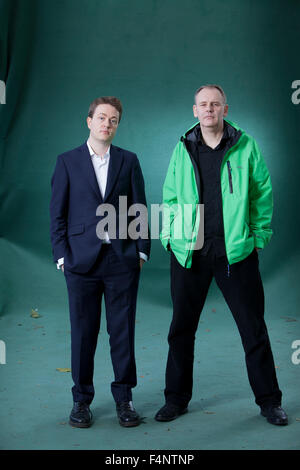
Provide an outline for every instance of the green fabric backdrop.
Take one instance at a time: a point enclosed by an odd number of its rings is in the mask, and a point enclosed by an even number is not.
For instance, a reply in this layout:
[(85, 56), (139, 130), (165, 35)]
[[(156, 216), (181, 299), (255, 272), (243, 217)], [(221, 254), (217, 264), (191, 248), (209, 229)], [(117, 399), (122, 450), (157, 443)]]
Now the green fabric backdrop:
[[(0, 189), (1, 257), (1, 314), (21, 305), (25, 308), (65, 294), (63, 282), (52, 263), (49, 236), (49, 213), (50, 181), (57, 154), (80, 145), (88, 136), (85, 120), (90, 101), (100, 95), (116, 95), (123, 101), (124, 115), (114, 143), (138, 153), (145, 178), (148, 203), (160, 203), (162, 186), (172, 150), (182, 132), (194, 122), (192, 113), (193, 93), (203, 83), (219, 83), (225, 88), (230, 107), (228, 116), (256, 138), (262, 150), (271, 173), (274, 188), (275, 206), (273, 223), (274, 235), (270, 245), (262, 255), (265, 274), (269, 276), (299, 254), (299, 192), (300, 106), (292, 103), (292, 82), (300, 77), (300, 66), (298, 58), (300, 3), (295, 0), (283, 1), (191, 0), (145, 0), (1, 0), (0, 8), (0, 79), (6, 82), (6, 105), (0, 105), (0, 139), (1, 185)], [(148, 268), (156, 282), (168, 272), (168, 258), (157, 241), (153, 243), (153, 256)]]

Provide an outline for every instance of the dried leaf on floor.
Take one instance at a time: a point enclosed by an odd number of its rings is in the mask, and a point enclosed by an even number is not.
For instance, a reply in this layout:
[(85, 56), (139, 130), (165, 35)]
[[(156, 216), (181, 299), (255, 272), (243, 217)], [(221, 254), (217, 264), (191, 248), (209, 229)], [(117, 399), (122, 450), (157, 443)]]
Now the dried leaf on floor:
[(38, 318), (42, 316), (38, 313), (38, 309), (32, 309), (31, 312), (30, 316), (33, 318)]
[(71, 372), (71, 369), (69, 368), (56, 368), (57, 371), (62, 372)]

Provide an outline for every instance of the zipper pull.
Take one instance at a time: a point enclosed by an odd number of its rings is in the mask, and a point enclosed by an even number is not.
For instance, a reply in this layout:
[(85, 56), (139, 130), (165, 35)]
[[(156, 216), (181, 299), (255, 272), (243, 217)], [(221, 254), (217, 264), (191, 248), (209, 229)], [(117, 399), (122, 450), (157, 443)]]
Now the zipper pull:
[(228, 263), (227, 268), (227, 277), (230, 277), (230, 266)]
[(227, 166), (229, 182), (229, 187), (230, 193), (233, 193), (233, 189), (232, 176), (232, 170), (229, 159), (227, 162)]

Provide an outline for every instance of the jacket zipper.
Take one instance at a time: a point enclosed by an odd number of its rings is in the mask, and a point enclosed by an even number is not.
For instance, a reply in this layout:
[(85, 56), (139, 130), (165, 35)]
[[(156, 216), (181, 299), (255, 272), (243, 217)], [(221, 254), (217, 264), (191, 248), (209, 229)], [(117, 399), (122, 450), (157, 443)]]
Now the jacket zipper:
[[(198, 170), (193, 158), (186, 146), (185, 138), (182, 135), (181, 139), (187, 152), (190, 158), (194, 169), (196, 182), (197, 187), (198, 191), (198, 204), (199, 202), (200, 196), (199, 198), (200, 192), (200, 180)], [(187, 264), (191, 250), (189, 248), (185, 263), (185, 268), (187, 265)], [(192, 229), (192, 233), (194, 232), (195, 222), (196, 224), (197, 212), (196, 214)], [(190, 246), (191, 248), (191, 243)]]
[[(190, 244), (190, 250), (189, 248), (188, 253), (185, 263), (185, 268), (187, 265), (187, 264), (191, 250), (192, 241)], [(194, 233), (194, 229), (196, 221), (197, 215), (198, 214), (196, 214), (192, 229), (192, 234)]]
[[(229, 160), (225, 163), (227, 163), (228, 174), (229, 180), (229, 190), (232, 195), (233, 192), (232, 173), (232, 170), (231, 165)], [(227, 276), (229, 279), (230, 275), (230, 266), (228, 263), (227, 268)]]
[[(231, 180), (231, 185), (230, 190), (232, 191), (231, 194), (233, 193), (232, 176), (231, 171), (231, 167), (229, 159), (227, 162), (227, 166), (229, 178), (229, 185)], [(223, 162), (224, 162), (230, 152), (238, 145), (240, 138), (240, 136), (237, 141), (225, 154), (223, 158)], [(228, 264), (227, 275), (229, 278), (230, 274), (230, 264)], [(226, 237), (225, 239), (225, 244), (226, 254), (227, 252), (226, 241)], [(222, 174), (223, 165), (222, 163), (221, 166), (221, 172)], [(224, 222), (224, 213), (222, 209), (223, 217), (223, 224)]]
[[(232, 172), (230, 161), (226, 161), (227, 165), (229, 180), (229, 185), (231, 195), (233, 193)], [(188, 150), (185, 143), (185, 138), (183, 135), (180, 140), (184, 143), (185, 148), (191, 159), (194, 168), (196, 179), (196, 183), (199, 183), (197, 176), (198, 176), (195, 169), (195, 165), (193, 159)], [(239, 142), (240, 138), (240, 136), (237, 141), (226, 153), (224, 157), (225, 160), (227, 153), (231, 152), (233, 148), (235, 148)], [(230, 266), (228, 263), (227, 272), (227, 276), (230, 277)], [(188, 253), (185, 264), (186, 267), (188, 259), (191, 250), (189, 250)], [(222, 164), (221, 166), (221, 171), (222, 169)], [(226, 240), (225, 242), (225, 247), (226, 245)]]
[(232, 176), (232, 170), (229, 159), (227, 162), (228, 175), (229, 179), (229, 187), (230, 193), (233, 193), (233, 189)]
[[(171, 251), (170, 238), (169, 238), (167, 243), (168, 251)], [(171, 232), (171, 228), (174, 222), (174, 221), (178, 214), (176, 214), (173, 219), (170, 225), (170, 230)]]

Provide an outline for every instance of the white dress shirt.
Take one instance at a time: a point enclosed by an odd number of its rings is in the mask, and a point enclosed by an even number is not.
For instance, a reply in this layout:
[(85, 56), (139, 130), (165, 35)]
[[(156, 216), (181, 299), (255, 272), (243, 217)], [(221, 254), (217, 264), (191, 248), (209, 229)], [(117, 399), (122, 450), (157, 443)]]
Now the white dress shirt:
[[(91, 157), (91, 158), (99, 187), (102, 197), (104, 200), (105, 190), (106, 190), (108, 170), (110, 157), (110, 146), (107, 150), (106, 153), (102, 156), (96, 154), (90, 145), (88, 140), (87, 144)], [(108, 236), (108, 232), (105, 232), (105, 238), (102, 243), (111, 243)]]
[[(104, 198), (107, 182), (107, 178), (110, 158), (110, 146), (104, 155), (97, 155), (92, 148), (88, 140), (87, 145), (91, 158), (97, 180), (102, 197)], [(106, 243), (111, 244), (107, 231), (105, 234), (106, 236), (102, 243)], [(57, 268), (60, 269), (60, 267), (64, 262), (64, 258), (60, 258), (57, 262)], [(146, 262), (148, 258), (146, 254), (139, 252), (139, 256)]]
[(101, 156), (96, 154), (92, 148), (87, 140), (87, 144), (95, 172), (102, 198), (104, 198), (106, 188), (108, 171), (110, 156), (110, 146), (107, 150), (105, 154)]

